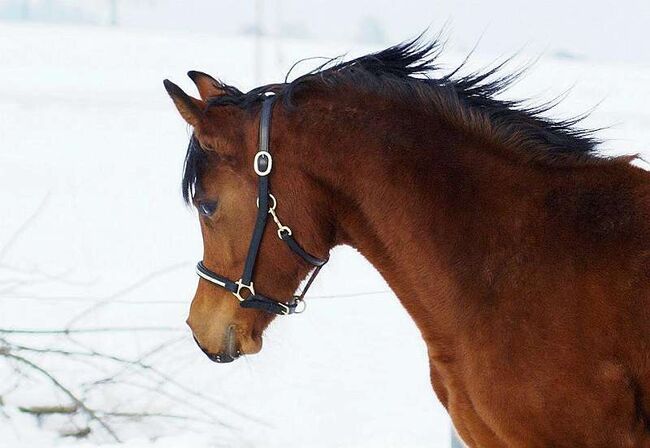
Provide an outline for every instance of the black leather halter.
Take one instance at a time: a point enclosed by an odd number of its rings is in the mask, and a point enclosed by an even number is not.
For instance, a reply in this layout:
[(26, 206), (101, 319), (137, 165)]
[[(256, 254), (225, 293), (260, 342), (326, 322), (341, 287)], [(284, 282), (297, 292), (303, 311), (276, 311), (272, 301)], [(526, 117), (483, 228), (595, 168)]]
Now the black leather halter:
[[(229, 291), (240, 301), (240, 305), (245, 308), (256, 308), (273, 314), (285, 315), (304, 312), (304, 296), (318, 273), (328, 260), (315, 257), (304, 250), (293, 238), (291, 229), (280, 222), (276, 212), (277, 202), (274, 196), (270, 193), (269, 180), (273, 162), (269, 149), (272, 108), (275, 100), (275, 96), (267, 96), (262, 103), (259, 132), (259, 146), (253, 162), (253, 167), (259, 179), (258, 186), (258, 213), (247, 255), (242, 276), (238, 281), (233, 281), (212, 271), (206, 267), (202, 260), (196, 265), (197, 274), (202, 278)], [(259, 250), (268, 219), (269, 213), (278, 228), (277, 233), (278, 237), (285, 242), (292, 251), (315, 268), (300, 295), (294, 296), (288, 301), (282, 301), (274, 300), (256, 292), (252, 280)]]

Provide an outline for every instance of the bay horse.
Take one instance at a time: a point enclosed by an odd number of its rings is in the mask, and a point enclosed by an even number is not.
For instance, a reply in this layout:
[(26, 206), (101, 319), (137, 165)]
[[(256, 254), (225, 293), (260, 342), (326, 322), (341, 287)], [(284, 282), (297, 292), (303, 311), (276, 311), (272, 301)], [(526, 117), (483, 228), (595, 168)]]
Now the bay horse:
[(650, 447), (650, 175), (630, 162), (636, 157), (602, 157), (592, 132), (577, 129), (577, 120), (558, 121), (547, 118), (549, 107), (533, 109), (497, 97), (517, 75), (502, 73), (502, 67), (463, 76), (456, 71), (440, 76), (435, 65), (440, 52), (439, 44), (418, 39), (346, 62), (336, 61), (291, 81), (263, 86), (244, 93), (201, 72), (189, 72), (201, 98), (192, 98), (166, 79), (165, 87), (193, 134), (185, 161), (183, 184), (184, 198), (197, 207), (204, 246), (199, 281), (187, 321), (199, 346), (213, 361), (226, 362), (262, 349), (262, 333), (276, 315), (297, 311), (298, 299), (289, 299), (314, 265), (286, 245), (289, 233), (304, 253), (322, 261), (336, 245), (349, 245), (359, 250), (380, 272), (417, 325), (427, 346), (432, 386), (466, 444), (471, 447)]

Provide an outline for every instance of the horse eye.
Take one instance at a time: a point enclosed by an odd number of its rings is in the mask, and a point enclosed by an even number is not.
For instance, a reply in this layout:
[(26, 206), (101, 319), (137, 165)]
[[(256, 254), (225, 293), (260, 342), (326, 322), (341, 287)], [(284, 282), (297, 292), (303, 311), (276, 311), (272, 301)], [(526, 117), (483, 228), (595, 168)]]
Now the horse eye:
[(209, 217), (209, 216), (213, 215), (216, 210), (218, 203), (215, 201), (202, 201), (198, 203), (197, 208), (199, 212), (201, 215)]

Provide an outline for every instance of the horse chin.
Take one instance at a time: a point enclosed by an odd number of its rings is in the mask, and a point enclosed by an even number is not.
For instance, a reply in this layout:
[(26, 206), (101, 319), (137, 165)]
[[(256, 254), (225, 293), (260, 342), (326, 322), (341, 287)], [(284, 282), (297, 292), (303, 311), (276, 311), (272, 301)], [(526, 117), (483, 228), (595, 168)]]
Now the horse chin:
[(260, 352), (262, 348), (263, 343), (262, 336), (252, 336), (240, 342), (240, 350), (242, 354), (249, 355), (255, 354)]

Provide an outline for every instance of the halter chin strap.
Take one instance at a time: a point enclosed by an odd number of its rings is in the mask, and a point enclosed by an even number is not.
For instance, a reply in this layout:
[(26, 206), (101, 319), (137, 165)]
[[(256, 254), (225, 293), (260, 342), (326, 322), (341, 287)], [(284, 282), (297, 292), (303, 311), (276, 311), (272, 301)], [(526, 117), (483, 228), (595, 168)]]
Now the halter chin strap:
[[(200, 261), (196, 268), (197, 274), (204, 279), (231, 292), (239, 301), (241, 307), (259, 309), (272, 314), (283, 315), (298, 313), (304, 311), (304, 296), (322, 267), (329, 260), (315, 257), (303, 249), (295, 240), (292, 235), (292, 230), (287, 226), (282, 224), (276, 212), (277, 200), (270, 192), (269, 183), (269, 175), (272, 169), (273, 161), (269, 148), (272, 109), (275, 100), (275, 96), (267, 96), (263, 101), (260, 119), (258, 151), (255, 156), (253, 166), (255, 172), (258, 176), (258, 211), (256, 221), (246, 259), (242, 276), (238, 281), (233, 281), (210, 270)], [(285, 242), (292, 251), (315, 268), (300, 295), (294, 297), (288, 301), (278, 301), (256, 293), (252, 280), (260, 246), (269, 214), (278, 228), (277, 234), (280, 239)]]

